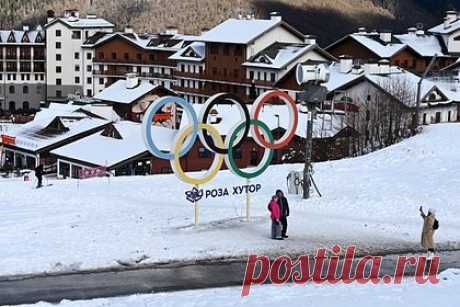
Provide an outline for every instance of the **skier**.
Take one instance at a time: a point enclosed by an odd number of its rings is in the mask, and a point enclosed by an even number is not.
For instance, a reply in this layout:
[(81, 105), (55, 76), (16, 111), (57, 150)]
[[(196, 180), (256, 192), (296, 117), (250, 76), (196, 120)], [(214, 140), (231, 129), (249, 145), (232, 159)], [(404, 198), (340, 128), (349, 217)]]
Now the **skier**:
[(287, 233), (287, 225), (288, 227), (287, 218), (290, 215), (289, 206), (287, 199), (284, 195), (284, 194), (281, 190), (277, 190), (276, 193), (277, 198), (278, 196), (278, 202), (280, 206), (281, 212), (280, 222), (282, 223), (282, 237), (284, 238), (288, 238)]
[(40, 164), (35, 168), (35, 175), (37, 179), (38, 183), (36, 189), (37, 187), (37, 189), (42, 187), (43, 171), (43, 166), (44, 165)]
[(271, 229), (271, 238), (277, 240), (283, 240), (281, 233), (281, 227), (282, 227), (280, 222), (281, 212), (278, 202), (278, 198), (275, 194), (275, 196), (273, 196), (271, 201), (268, 206), (268, 209), (271, 213), (271, 218), (272, 222)]
[(431, 259), (435, 252), (435, 246), (433, 237), (435, 232), (439, 227), (439, 223), (435, 216), (435, 209), (429, 209), (427, 215), (424, 213), (422, 205), (419, 209), (421, 215), (424, 220), (423, 228), (422, 232), (421, 241), (422, 246), (428, 251), (428, 259)]

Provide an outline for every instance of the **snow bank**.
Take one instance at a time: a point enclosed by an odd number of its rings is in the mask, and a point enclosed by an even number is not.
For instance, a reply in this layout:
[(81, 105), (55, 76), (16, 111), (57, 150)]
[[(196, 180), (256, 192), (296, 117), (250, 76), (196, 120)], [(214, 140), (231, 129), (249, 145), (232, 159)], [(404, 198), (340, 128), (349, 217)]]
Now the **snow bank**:
[[(109, 181), (103, 178), (80, 181), (53, 181), (53, 185), (37, 190), (33, 189), (34, 182), (0, 181), (0, 255), (0, 275), (88, 269), (117, 265), (142, 259), (144, 263), (173, 260), (192, 260), (201, 258), (245, 256), (249, 253), (309, 253), (321, 246), (356, 244), (361, 251), (404, 249), (418, 248), (422, 223), (418, 210), (419, 205), (437, 208), (441, 227), (434, 238), (445, 247), (457, 246), (460, 235), (459, 178), (460, 124), (443, 124), (429, 127), (420, 135), (384, 150), (359, 158), (315, 164), (315, 178), (324, 197), (317, 197), (305, 202), (296, 196), (289, 196), (291, 215), (289, 219), (289, 239), (281, 242), (269, 239), (269, 221), (266, 205), (270, 197), (278, 187), (286, 190), (286, 177), (289, 171), (302, 169), (301, 165), (272, 166), (264, 175), (253, 182), (262, 184), (262, 191), (252, 197), (252, 222), (247, 224), (243, 219), (245, 198), (241, 195), (201, 202), (201, 226), (193, 227), (193, 207), (185, 199), (184, 192), (191, 188), (178, 181), (174, 175), (114, 178)], [(204, 188), (228, 187), (246, 182), (223, 170), (214, 182)]]

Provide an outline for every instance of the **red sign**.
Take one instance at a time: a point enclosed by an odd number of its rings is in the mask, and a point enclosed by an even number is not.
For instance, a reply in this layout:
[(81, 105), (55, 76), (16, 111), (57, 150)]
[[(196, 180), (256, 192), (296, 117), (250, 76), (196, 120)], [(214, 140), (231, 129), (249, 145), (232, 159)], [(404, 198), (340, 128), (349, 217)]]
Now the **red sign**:
[(6, 145), (15, 145), (16, 143), (16, 139), (17, 138), (6, 135), (1, 135), (2, 143)]
[(171, 120), (172, 116), (172, 114), (170, 113), (162, 113), (154, 115), (154, 122), (158, 122)]
[(99, 177), (103, 177), (107, 175), (107, 169), (104, 167), (100, 167), (96, 168), (87, 168), (79, 170), (78, 175), (79, 178), (81, 179), (85, 179)]

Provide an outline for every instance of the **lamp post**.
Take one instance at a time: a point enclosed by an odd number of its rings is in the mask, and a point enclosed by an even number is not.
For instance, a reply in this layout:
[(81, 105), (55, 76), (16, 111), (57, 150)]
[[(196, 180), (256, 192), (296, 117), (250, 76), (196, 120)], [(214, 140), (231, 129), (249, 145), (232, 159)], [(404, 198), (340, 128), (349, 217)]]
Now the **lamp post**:
[(413, 129), (413, 134), (415, 134), (415, 131), (418, 127), (420, 123), (420, 112), (421, 92), (421, 87), (424, 80), (427, 76), (431, 70), (437, 58), (437, 54), (435, 54), (432, 58), (430, 62), (417, 84), (417, 88), (416, 107), (416, 112), (415, 119), (413, 124), (414, 130)]
[(324, 86), (320, 85), (329, 81), (330, 74), (329, 69), (325, 63), (309, 65), (300, 64), (298, 65), (296, 75), (297, 83), (302, 87), (303, 91), (297, 95), (297, 99), (301, 104), (307, 108), (307, 121), (305, 147), (304, 160), (303, 183), (303, 199), (307, 199), (310, 198), (311, 177), (312, 163), (313, 131), (313, 125), (316, 111), (321, 105), (326, 98), (328, 91)]

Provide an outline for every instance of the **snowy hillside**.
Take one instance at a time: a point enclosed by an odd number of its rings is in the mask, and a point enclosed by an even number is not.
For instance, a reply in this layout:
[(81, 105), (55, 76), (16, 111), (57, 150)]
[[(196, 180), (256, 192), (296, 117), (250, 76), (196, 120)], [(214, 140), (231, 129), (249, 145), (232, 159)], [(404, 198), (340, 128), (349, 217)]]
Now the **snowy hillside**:
[[(33, 189), (34, 182), (0, 180), (0, 255), (0, 275), (49, 271), (63, 271), (120, 265), (117, 262), (132, 262), (142, 259), (146, 263), (176, 259), (191, 259), (223, 256), (228, 257), (245, 255), (251, 252), (276, 254), (290, 252), (310, 252), (320, 246), (356, 244), (361, 251), (418, 249), (422, 221), (418, 213), (418, 206), (437, 208), (441, 227), (435, 238), (444, 248), (460, 246), (460, 196), (458, 171), (460, 167), (460, 124), (446, 124), (429, 127), (420, 135), (384, 150), (359, 158), (315, 164), (315, 178), (324, 197), (303, 202), (296, 196), (289, 196), (291, 215), (289, 219), (289, 239), (284, 241), (269, 240), (269, 221), (266, 207), (268, 200), (277, 187), (286, 190), (286, 176), (291, 169), (301, 170), (301, 165), (273, 166), (261, 177), (253, 182), (262, 184), (262, 190), (252, 197), (252, 222), (247, 224), (242, 217), (244, 212), (244, 195), (202, 201), (201, 226), (193, 227), (193, 208), (185, 199), (184, 192), (191, 188), (179, 182), (174, 175), (117, 178), (80, 181), (49, 181), (54, 185), (38, 190)], [(210, 187), (223, 187), (246, 183), (224, 170)]]

